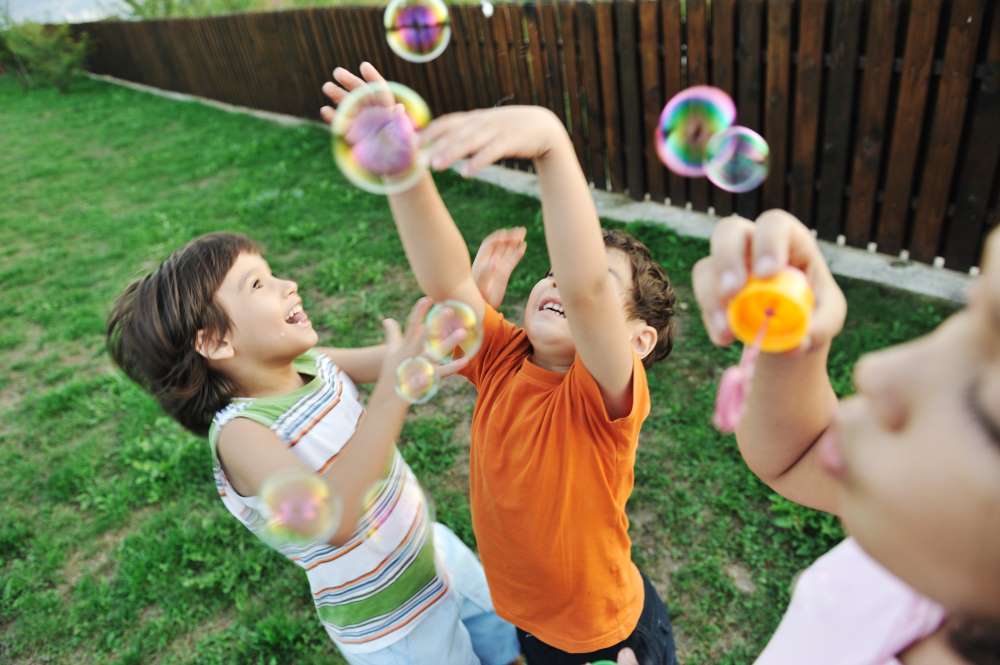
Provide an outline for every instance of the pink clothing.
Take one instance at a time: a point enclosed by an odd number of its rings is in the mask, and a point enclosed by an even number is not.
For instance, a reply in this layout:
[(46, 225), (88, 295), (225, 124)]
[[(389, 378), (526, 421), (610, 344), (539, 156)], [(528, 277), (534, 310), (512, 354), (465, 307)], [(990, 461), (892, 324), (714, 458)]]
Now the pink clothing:
[(946, 618), (943, 608), (919, 595), (866, 554), (853, 538), (848, 538), (819, 559), (802, 574), (794, 590), (791, 602), (778, 628), (754, 665), (900, 665), (896, 656), (914, 643), (934, 633)]

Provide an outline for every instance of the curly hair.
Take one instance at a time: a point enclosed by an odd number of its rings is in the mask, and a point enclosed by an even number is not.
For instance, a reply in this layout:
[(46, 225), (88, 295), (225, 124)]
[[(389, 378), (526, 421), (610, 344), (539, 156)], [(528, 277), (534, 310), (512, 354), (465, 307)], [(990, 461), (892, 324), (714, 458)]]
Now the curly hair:
[(633, 288), (627, 313), (630, 318), (640, 319), (656, 330), (658, 338), (653, 350), (642, 360), (646, 368), (669, 356), (672, 350), (677, 332), (677, 325), (675, 316), (676, 294), (664, 269), (653, 259), (649, 250), (644, 244), (625, 232), (615, 229), (602, 229), (605, 246), (622, 250), (628, 256), (632, 271)]
[(229, 233), (212, 233), (197, 238), (172, 254), (153, 272), (129, 284), (117, 299), (108, 317), (106, 333), (107, 348), (112, 359), (132, 380), (152, 394), (164, 410), (186, 428), (197, 435), (206, 436), (215, 413), (226, 405), (237, 392), (232, 381), (210, 367), (207, 360), (194, 349), (199, 330), (210, 339), (220, 339), (230, 331), (231, 321), (214, 296), (240, 253), (261, 254), (260, 247), (246, 236)]

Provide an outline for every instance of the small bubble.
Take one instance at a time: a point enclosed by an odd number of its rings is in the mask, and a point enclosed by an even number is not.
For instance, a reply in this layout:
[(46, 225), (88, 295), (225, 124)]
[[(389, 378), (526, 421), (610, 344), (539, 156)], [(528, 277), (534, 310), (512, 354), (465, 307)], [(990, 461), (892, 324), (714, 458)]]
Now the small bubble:
[(441, 0), (393, 0), (387, 7), (384, 14), (384, 25), (388, 44), (395, 53), (407, 61), (418, 63), (428, 62), (439, 56), (447, 47), (451, 35), (450, 18), (446, 4)]
[(436, 304), (430, 309), (425, 319), (425, 354), (442, 364), (451, 360), (454, 346), (447, 343), (453, 334), (460, 330), (465, 331), (465, 336), (458, 346), (465, 356), (472, 356), (478, 351), (482, 338), (482, 331), (473, 309), (462, 301), (449, 300)]
[(421, 355), (403, 360), (397, 367), (397, 375), (396, 392), (403, 399), (413, 404), (421, 404), (426, 402), (434, 396), (438, 389), (438, 383), (435, 365), (429, 360)]
[(264, 533), (265, 540), (277, 545), (310, 545), (325, 542), (335, 533), (339, 525), (342, 512), (339, 498), (333, 495), (322, 477), (316, 473), (304, 472), (284, 472), (270, 477), (262, 484), (259, 497), (263, 503), (266, 522)]

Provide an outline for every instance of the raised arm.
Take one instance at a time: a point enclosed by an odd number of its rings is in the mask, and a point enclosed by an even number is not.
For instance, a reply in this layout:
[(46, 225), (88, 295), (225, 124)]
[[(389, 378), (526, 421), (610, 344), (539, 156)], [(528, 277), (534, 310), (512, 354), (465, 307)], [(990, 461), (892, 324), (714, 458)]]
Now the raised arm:
[[(440, 197), (429, 172), (414, 186), (405, 192), (389, 196), (389, 202), (400, 237), (409, 262), (422, 291), (436, 301), (453, 298), (471, 305), (481, 321), (485, 308), (485, 303), (473, 280), (469, 252), (464, 240)], [(342, 68), (333, 71), (335, 81), (324, 84), (323, 91), (335, 104), (339, 104), (351, 91), (368, 82), (378, 84), (384, 80), (371, 64), (363, 63), (360, 69), (363, 79)], [(332, 122), (336, 111), (329, 106), (320, 111), (325, 121)]]
[(755, 223), (736, 217), (725, 218), (717, 226), (711, 238), (711, 254), (696, 264), (693, 275), (695, 294), (701, 308), (704, 323), (714, 344), (725, 346), (735, 341), (726, 321), (725, 307), (745, 282), (751, 268), (756, 276), (767, 277), (791, 265), (804, 271), (812, 287), (816, 303), (807, 339), (802, 349), (782, 354), (760, 354), (742, 420), (736, 431), (737, 445), (751, 470), (778, 493), (801, 504), (837, 513), (835, 486), (829, 475), (819, 467), (817, 442), (832, 421), (838, 403), (825, 368), (832, 338), (842, 329), (847, 305), (812, 236), (798, 220), (784, 211), (774, 210), (763, 213)]
[(431, 144), (432, 166), (445, 169), (460, 158), (470, 158), (463, 171), (467, 176), (503, 157), (520, 157), (534, 160), (539, 178), (547, 246), (556, 281), (577, 350), (585, 366), (599, 384), (612, 417), (627, 411), (631, 402), (632, 351), (629, 342), (620, 286), (609, 272), (607, 256), (597, 215), (587, 183), (577, 161), (571, 140), (557, 117), (548, 110), (538, 107), (513, 106), (448, 115), (437, 120), (424, 132), (424, 140)]

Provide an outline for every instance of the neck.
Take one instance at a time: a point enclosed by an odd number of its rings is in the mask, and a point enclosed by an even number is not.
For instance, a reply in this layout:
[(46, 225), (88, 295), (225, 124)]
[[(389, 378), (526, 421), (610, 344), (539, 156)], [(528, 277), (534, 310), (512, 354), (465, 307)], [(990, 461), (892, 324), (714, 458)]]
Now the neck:
[(255, 364), (229, 373), (240, 387), (240, 396), (247, 397), (265, 397), (286, 394), (301, 387), (306, 384), (303, 379), (291, 364), (287, 363), (279, 365), (269, 365)]
[(573, 356), (567, 358), (565, 354), (551, 353), (545, 353), (544, 350), (534, 349), (529, 357), (529, 359), (532, 363), (546, 370), (564, 374), (568, 372), (574, 360)]

